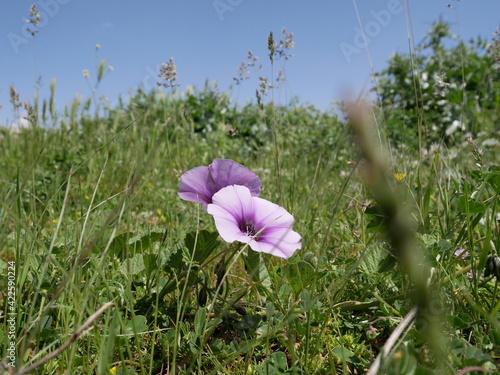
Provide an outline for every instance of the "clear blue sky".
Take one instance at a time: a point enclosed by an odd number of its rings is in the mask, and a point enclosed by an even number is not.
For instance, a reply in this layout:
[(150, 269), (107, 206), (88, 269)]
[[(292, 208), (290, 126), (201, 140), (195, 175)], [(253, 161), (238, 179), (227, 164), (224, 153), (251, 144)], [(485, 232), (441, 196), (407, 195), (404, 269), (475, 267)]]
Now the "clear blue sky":
[[(0, 5), (0, 106), (0, 124), (7, 124), (13, 117), (9, 96), (9, 86), (14, 85), (23, 100), (32, 100), (37, 77), (41, 77), (39, 92), (41, 98), (48, 98), (51, 78), (57, 78), (56, 100), (59, 110), (78, 94), (88, 97), (92, 93), (81, 71), (88, 69), (93, 80), (96, 75), (96, 62), (104, 57), (113, 68), (100, 84), (99, 92), (115, 104), (119, 95), (127, 98), (132, 89), (145, 85), (147, 89), (153, 87), (160, 64), (174, 56), (181, 90), (192, 85), (202, 88), (206, 80), (216, 81), (223, 92), (229, 88), (241, 62), (245, 60), (249, 49), (259, 57), (264, 69), (252, 76), (270, 76), (271, 71), (267, 54), (267, 36), (272, 30), (277, 40), (283, 27), (294, 34), (295, 44), (294, 56), (286, 63), (287, 84), (275, 94), (275, 100), (284, 103), (295, 95), (303, 103), (310, 103), (322, 109), (328, 108), (333, 100), (340, 99), (347, 93), (356, 93), (369, 87), (372, 67), (365, 49), (360, 47), (359, 27), (363, 27), (369, 39), (368, 46), (375, 71), (383, 70), (390, 55), (395, 52), (408, 52), (408, 25), (404, 0), (347, 0), (335, 1), (319, 0), (310, 2), (293, 0), (130, 0), (34, 0), (43, 18), (35, 38), (29, 38), (24, 29), (29, 7), (33, 0), (4, 0)], [(419, 0), (408, 2), (411, 25), (416, 41), (421, 40), (433, 22), (440, 18), (450, 23), (453, 32), (465, 40), (479, 36), (491, 41), (492, 34), (499, 25), (500, 0)], [(231, 93), (240, 102), (254, 99), (257, 80), (248, 80)], [(355, 4), (358, 8), (361, 24), (357, 20)], [(95, 44), (102, 46), (96, 55)]]

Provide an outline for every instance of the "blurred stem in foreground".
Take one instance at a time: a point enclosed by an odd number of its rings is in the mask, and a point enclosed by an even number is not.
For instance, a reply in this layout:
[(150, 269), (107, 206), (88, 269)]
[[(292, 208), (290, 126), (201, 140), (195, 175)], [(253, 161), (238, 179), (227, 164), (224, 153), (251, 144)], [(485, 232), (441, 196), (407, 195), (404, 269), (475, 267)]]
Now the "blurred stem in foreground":
[(360, 103), (351, 103), (348, 107), (348, 120), (356, 136), (360, 152), (365, 164), (363, 170), (365, 182), (372, 192), (384, 214), (387, 225), (386, 230), (386, 236), (402, 269), (407, 272), (413, 285), (413, 291), (412, 295), (417, 311), (415, 318), (416, 327), (434, 350), (438, 366), (440, 360), (445, 358), (445, 352), (442, 340), (438, 317), (441, 313), (440, 303), (436, 296), (431, 294), (429, 286), (431, 274), (429, 269), (425, 263), (424, 258), (419, 248), (415, 245), (414, 232), (408, 219), (409, 213), (401, 203), (390, 184), (389, 179), (390, 174), (382, 152), (383, 148), (376, 135), (368, 106)]

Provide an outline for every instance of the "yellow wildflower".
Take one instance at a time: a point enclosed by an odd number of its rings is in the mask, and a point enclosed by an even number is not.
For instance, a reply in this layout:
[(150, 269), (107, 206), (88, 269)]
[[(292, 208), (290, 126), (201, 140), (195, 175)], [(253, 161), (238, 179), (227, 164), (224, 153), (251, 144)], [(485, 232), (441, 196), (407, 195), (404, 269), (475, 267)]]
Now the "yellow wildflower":
[(401, 182), (406, 176), (406, 174), (402, 173), (396, 173), (395, 172), (394, 177), (398, 182)]

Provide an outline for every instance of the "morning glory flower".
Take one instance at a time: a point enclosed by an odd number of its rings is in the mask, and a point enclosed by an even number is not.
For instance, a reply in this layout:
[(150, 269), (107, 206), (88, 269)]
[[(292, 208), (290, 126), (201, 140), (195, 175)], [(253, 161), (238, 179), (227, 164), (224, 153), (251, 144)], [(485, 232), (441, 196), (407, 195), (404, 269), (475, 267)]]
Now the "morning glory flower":
[(261, 182), (259, 177), (254, 173), (240, 164), (228, 159), (216, 159), (208, 166), (202, 166), (196, 167), (186, 172), (182, 175), (178, 194), (180, 198), (189, 201), (202, 203), (205, 210), (208, 204), (212, 203), (212, 199), (213, 195), (226, 186), (235, 185), (242, 185), (248, 188), (252, 196), (258, 196), (260, 193)]
[(237, 241), (248, 244), (254, 251), (267, 253), (284, 258), (290, 258), (296, 250), (301, 248), (301, 236), (293, 230), (294, 220), (293, 216), (281, 207), (264, 199), (253, 196), (250, 190), (246, 186), (233, 185), (222, 188), (212, 196), (212, 204), (208, 204), (207, 212), (214, 217), (216, 227), (220, 235), (225, 241), (230, 243)]

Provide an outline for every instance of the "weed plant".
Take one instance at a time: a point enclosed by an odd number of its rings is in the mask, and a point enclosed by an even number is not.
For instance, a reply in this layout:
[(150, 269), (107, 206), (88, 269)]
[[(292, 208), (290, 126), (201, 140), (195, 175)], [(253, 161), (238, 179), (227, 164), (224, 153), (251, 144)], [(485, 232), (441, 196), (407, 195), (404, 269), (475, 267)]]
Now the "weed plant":
[[(114, 108), (100, 108), (97, 99), (73, 101), (63, 114), (47, 116), (36, 102), (31, 105), (38, 120), (15, 132), (3, 128), (0, 146), (1, 191), (0, 220), (0, 270), (5, 276), (10, 265), (15, 264), (15, 304), (7, 297), (8, 277), (1, 277), (0, 346), (4, 372), (44, 374), (359, 374), (363, 373), (414, 374), (498, 373), (500, 345), (498, 282), (499, 273), (498, 196), (500, 188), (497, 135), (489, 126), (487, 134), (475, 130), (469, 138), (456, 136), (453, 142), (435, 140), (431, 147), (425, 148), (424, 132), (413, 132), (418, 141), (398, 148), (404, 124), (393, 139), (385, 121), (386, 107), (358, 108), (343, 121), (335, 113), (299, 105), (280, 105), (261, 95), (258, 103), (237, 107), (213, 85), (182, 91), (176, 90), (173, 59), (163, 66), (169, 91), (138, 91)], [(218, 235), (212, 218), (197, 205), (180, 200), (177, 194), (181, 174), (194, 167), (209, 164), (216, 158), (233, 159), (256, 173), (262, 179), (262, 197), (280, 204), (295, 216), (295, 230), (303, 236), (302, 249), (286, 260), (250, 251), (237, 244), (225, 244)], [(9, 367), (9, 306), (15, 313), (15, 369)], [(274, 63), (286, 42), (276, 43), (270, 35), (270, 63)], [(489, 120), (498, 108), (483, 108)], [(229, 260), (229, 253), (239, 251), (242, 256)], [(372, 136), (363, 136), (373, 124)]]

